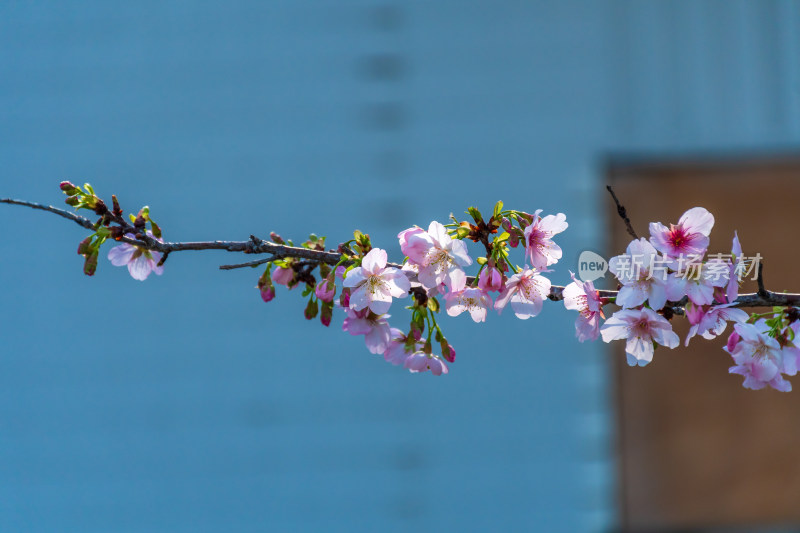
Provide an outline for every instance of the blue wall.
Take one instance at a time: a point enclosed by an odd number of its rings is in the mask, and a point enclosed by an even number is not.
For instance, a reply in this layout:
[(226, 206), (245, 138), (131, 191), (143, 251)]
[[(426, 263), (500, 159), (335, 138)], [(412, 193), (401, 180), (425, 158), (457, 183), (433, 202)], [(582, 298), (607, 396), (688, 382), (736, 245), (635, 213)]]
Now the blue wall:
[[(609, 153), (795, 148), (800, 140), (799, 2), (594, 2), (360, 1), (316, 2), (0, 2), (0, 195), (59, 204), (58, 181), (91, 182), (102, 196), (117, 195), (129, 211), (148, 203), (169, 240), (241, 239), (274, 231), (299, 239), (313, 230), (341, 242), (356, 228), (368, 232), (399, 261), (396, 232), (475, 204), (488, 209), (498, 198), (519, 209), (566, 212), (571, 227), (559, 242), (567, 252), (552, 279), (564, 285), (581, 249), (604, 247), (603, 218), (609, 213), (599, 161)], [(613, 429), (604, 346), (579, 344), (572, 338), (573, 317), (555, 303), (529, 322), (495, 316), (477, 327), (463, 316), (446, 322), (459, 359), (445, 378), (411, 375), (366, 352), (362, 340), (340, 332), (340, 317), (329, 330), (302, 320), (302, 299), (284, 291), (268, 306), (257, 297), (255, 271), (219, 272), (217, 265), (243, 259), (226, 253), (174, 254), (163, 277), (137, 283), (123, 270), (102, 262), (95, 278), (83, 277), (75, 248), (86, 232), (50, 215), (8, 206), (1, 208), (0, 273), (6, 282), (0, 324), (0, 531), (177, 531), (460, 530), (603, 531), (615, 523)]]

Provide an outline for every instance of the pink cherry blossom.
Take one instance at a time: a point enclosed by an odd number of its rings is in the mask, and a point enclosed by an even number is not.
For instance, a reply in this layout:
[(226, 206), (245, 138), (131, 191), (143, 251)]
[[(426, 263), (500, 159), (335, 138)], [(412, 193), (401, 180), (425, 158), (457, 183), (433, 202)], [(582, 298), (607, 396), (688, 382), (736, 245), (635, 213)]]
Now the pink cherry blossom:
[(644, 237), (631, 242), (626, 249), (626, 253), (609, 259), (609, 269), (618, 279), (622, 285), (616, 298), (616, 304), (624, 308), (633, 308), (642, 305), (645, 301), (649, 302), (650, 307), (657, 310), (663, 308), (667, 300), (667, 266), (652, 245)]
[[(163, 273), (163, 266), (157, 266), (162, 256), (159, 252), (153, 251), (134, 245), (124, 243), (109, 250), (108, 258), (114, 266), (127, 266), (130, 274), (134, 279), (141, 281), (147, 279), (151, 272), (160, 275)], [(129, 233), (124, 236), (135, 240), (135, 235)], [(151, 232), (147, 231), (148, 236), (155, 239)], [(163, 242), (160, 238), (155, 240)]]
[(651, 309), (647, 308), (640, 309), (626, 309), (616, 312), (599, 328), (604, 342), (608, 343), (614, 340), (627, 339), (626, 346), (627, 361), (630, 366), (644, 366), (652, 360), (654, 352), (653, 342), (674, 349), (679, 343), (679, 336), (673, 332), (670, 323)]
[(478, 287), (485, 292), (501, 291), (503, 286), (503, 280), (502, 273), (495, 266), (487, 266), (481, 273), (479, 277)]
[[(415, 226), (399, 233), (398, 236), (401, 250), (410, 260), (416, 264), (422, 264), (430, 247), (430, 242), (425, 238), (426, 232), (422, 228)], [(409, 239), (414, 236), (420, 237), (409, 242)]]
[(283, 285), (288, 286), (294, 277), (294, 272), (293, 268), (277, 267), (272, 275), (272, 279), (274, 283)]
[(566, 286), (562, 291), (565, 307), (570, 310), (578, 311), (579, 315), (575, 322), (576, 336), (580, 342), (597, 339), (599, 335), (599, 326), (600, 318), (604, 318), (602, 307), (602, 300), (591, 281), (584, 282), (576, 279), (574, 274), (570, 272), (573, 282)]
[(673, 258), (680, 256), (696, 255), (703, 256), (709, 244), (709, 235), (714, 224), (714, 216), (702, 207), (695, 207), (685, 212), (680, 218), (677, 225), (671, 225), (667, 228), (659, 222), (650, 223), (650, 241), (657, 250), (667, 256)]
[(738, 323), (734, 325), (735, 330), (739, 337), (734, 348), (730, 353), (736, 365), (730, 368), (728, 372), (742, 375), (745, 379), (742, 385), (746, 388), (756, 390), (762, 389), (768, 385), (777, 390), (787, 392), (791, 390), (791, 384), (780, 375), (783, 370), (783, 359), (780, 345), (776, 339), (771, 337), (767, 333), (768, 327), (761, 321), (755, 324)]
[(468, 287), (460, 290), (448, 292), (445, 296), (446, 308), (448, 316), (457, 316), (466, 311), (468, 311), (475, 322), (483, 322), (486, 318), (488, 308), (492, 305), (492, 301), (488, 294), (476, 287)]
[(343, 330), (348, 332), (352, 335), (364, 335), (366, 345), (369, 351), (374, 354), (381, 354), (385, 352), (388, 347), (391, 340), (391, 329), (388, 323), (387, 319), (389, 315), (378, 316), (366, 309), (359, 311), (355, 311), (351, 309), (347, 309), (347, 316), (343, 322)]
[(418, 343), (415, 343), (410, 346), (406, 343), (407, 339), (406, 335), (400, 330), (396, 328), (391, 328), (391, 340), (383, 355), (385, 360), (396, 366), (404, 365), (407, 359), (417, 348)]
[(357, 311), (368, 308), (378, 315), (388, 312), (393, 298), (399, 298), (407, 296), (410, 288), (410, 281), (403, 272), (396, 268), (386, 267), (387, 261), (386, 251), (378, 248), (373, 248), (363, 259), (360, 267), (356, 267), (347, 273), (343, 285), (351, 290), (349, 302), (350, 308)]
[(749, 317), (748, 313), (740, 309), (732, 308), (730, 304), (717, 305), (712, 307), (695, 305), (690, 303), (686, 307), (686, 314), (691, 326), (684, 342), (687, 347), (691, 338), (698, 334), (707, 339), (712, 339), (722, 334), (726, 328), (729, 321), (738, 322), (746, 322)]
[[(729, 266), (719, 259), (711, 259), (704, 263), (693, 262), (686, 265), (680, 264), (681, 271), (669, 274), (666, 291), (667, 298), (672, 301), (677, 301), (686, 296), (696, 305), (708, 305), (714, 303), (715, 288), (722, 288), (728, 284)], [(678, 263), (682, 263), (679, 258)]]
[(413, 373), (424, 372), (430, 370), (432, 374), (438, 376), (449, 373), (447, 365), (439, 356), (433, 355), (429, 355), (421, 351), (417, 351), (408, 356), (403, 366)]
[(533, 223), (525, 228), (524, 232), (526, 256), (533, 268), (539, 271), (545, 270), (548, 265), (555, 264), (562, 256), (562, 249), (551, 240), (553, 236), (566, 230), (568, 226), (565, 215), (561, 213), (554, 215), (548, 215), (542, 218), (538, 215), (543, 211), (538, 209), (534, 214)]
[(466, 244), (460, 240), (451, 238), (448, 234), (446, 228), (438, 222), (432, 220), (427, 232), (417, 228), (409, 228), (398, 235), (403, 253), (407, 255), (410, 263), (416, 265), (418, 272), (418, 280), (427, 289), (435, 288), (443, 283), (452, 290), (455, 285), (463, 285), (466, 278), (463, 268), (472, 264), (472, 259), (468, 256)]
[(494, 307), (500, 314), (509, 302), (516, 316), (521, 319), (526, 319), (538, 315), (542, 308), (543, 302), (549, 295), (551, 286), (550, 280), (542, 276), (536, 271), (526, 267), (522, 272), (513, 275), (507, 282), (505, 288), (498, 297), (495, 303)]

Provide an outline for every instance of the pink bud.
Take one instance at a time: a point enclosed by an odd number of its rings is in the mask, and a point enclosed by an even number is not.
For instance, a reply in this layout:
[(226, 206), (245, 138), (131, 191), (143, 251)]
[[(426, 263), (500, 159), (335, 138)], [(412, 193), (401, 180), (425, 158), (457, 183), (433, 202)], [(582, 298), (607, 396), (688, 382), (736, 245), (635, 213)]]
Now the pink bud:
[(331, 320), (332, 319), (333, 305), (332, 303), (324, 303), (321, 308), (320, 319), (322, 324), (326, 327), (330, 326)]
[(60, 183), (60, 188), (63, 192), (69, 196), (75, 195), (81, 192), (75, 185), (68, 181), (64, 181)]
[(730, 335), (727, 341), (726, 347), (729, 352), (733, 352), (740, 339), (739, 334), (734, 330)]
[(456, 353), (456, 352), (452, 345), (448, 344), (449, 352), (447, 355), (443, 355), (447, 361), (452, 363), (455, 361)]
[(478, 287), (485, 292), (494, 291), (500, 291), (502, 288), (503, 281), (501, 272), (496, 267), (488, 267), (480, 274)]
[(270, 302), (275, 296), (275, 291), (273, 286), (262, 288), (260, 292), (263, 302)]
[(276, 283), (287, 286), (292, 281), (294, 277), (294, 273), (293, 269), (289, 268), (279, 267), (275, 271), (272, 277), (274, 283)]
[(336, 289), (335, 285), (331, 279), (323, 279), (316, 285), (315, 290), (315, 294), (317, 298), (324, 302), (332, 302), (335, 294)]

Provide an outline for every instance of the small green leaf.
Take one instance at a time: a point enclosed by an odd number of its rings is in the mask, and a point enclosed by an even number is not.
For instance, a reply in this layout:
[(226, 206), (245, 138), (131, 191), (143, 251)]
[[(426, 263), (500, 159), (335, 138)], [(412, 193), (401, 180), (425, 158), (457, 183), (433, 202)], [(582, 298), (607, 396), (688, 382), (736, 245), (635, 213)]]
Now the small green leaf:
[(482, 216), (480, 212), (477, 208), (473, 207), (468, 207), (467, 212), (474, 220), (477, 224), (483, 220)]
[(151, 225), (151, 231), (154, 237), (160, 239), (162, 236), (162, 232), (159, 226), (151, 219), (149, 221)]
[(498, 201), (495, 205), (493, 214), (494, 218), (498, 219), (500, 218), (500, 214), (502, 211), (503, 206), (503, 202), (502, 201)]

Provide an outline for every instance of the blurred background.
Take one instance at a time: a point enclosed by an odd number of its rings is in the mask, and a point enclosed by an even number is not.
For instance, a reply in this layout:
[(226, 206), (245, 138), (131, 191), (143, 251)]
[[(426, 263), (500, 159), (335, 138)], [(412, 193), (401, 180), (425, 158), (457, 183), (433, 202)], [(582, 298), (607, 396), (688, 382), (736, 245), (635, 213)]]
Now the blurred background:
[[(583, 249), (614, 255), (627, 244), (604, 185), (614, 183), (642, 235), (649, 221), (675, 222), (687, 208), (704, 204), (718, 217), (711, 248), (728, 251), (733, 228), (750, 232), (743, 246), (766, 257), (769, 288), (800, 290), (788, 264), (798, 258), (793, 237), (800, 131), (800, 1), (366, 1), (98, 1), (0, 3), (0, 195), (60, 205), (59, 181), (90, 182), (102, 198), (115, 194), (128, 212), (147, 204), (169, 240), (241, 240), (275, 231), (298, 242), (314, 231), (336, 244), (360, 228), (398, 262), (397, 231), (502, 199), (509, 208), (566, 213), (570, 228), (556, 240), (566, 252), (550, 279), (565, 285)], [(508, 313), (476, 326), (465, 316), (442, 321), (459, 357), (447, 377), (408, 374), (366, 351), (362, 338), (343, 334), (339, 314), (329, 329), (303, 319), (304, 299), (279, 287), (277, 299), (265, 305), (254, 287), (261, 270), (218, 271), (218, 265), (247, 259), (222, 252), (174, 254), (161, 276), (138, 282), (103, 259), (94, 278), (84, 277), (75, 249), (87, 232), (50, 214), (5, 205), (0, 210), (0, 274), (5, 281), (0, 327), (0, 531), (757, 531), (799, 531), (800, 392), (744, 391), (722, 351), (659, 350), (647, 369), (622, 369), (620, 347), (574, 340), (574, 315), (551, 302), (537, 318), (521, 322)]]

